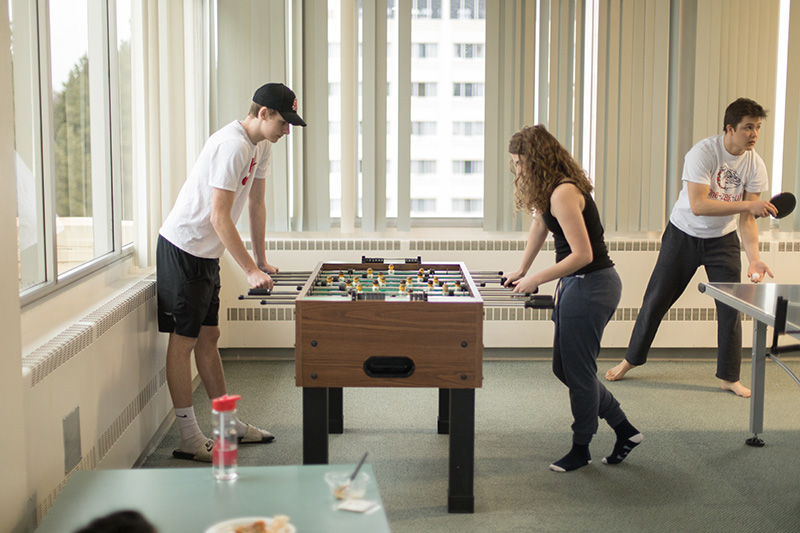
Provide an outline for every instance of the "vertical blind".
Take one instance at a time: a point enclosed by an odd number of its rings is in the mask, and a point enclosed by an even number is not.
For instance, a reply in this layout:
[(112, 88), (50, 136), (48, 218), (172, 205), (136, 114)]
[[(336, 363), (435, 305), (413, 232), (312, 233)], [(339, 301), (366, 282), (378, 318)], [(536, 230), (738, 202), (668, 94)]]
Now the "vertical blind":
[[(573, 154), (595, 183), (595, 195), (607, 232), (661, 232), (679, 191), (684, 154), (700, 139), (721, 132), (725, 106), (739, 96), (753, 98), (769, 110), (775, 110), (777, 40), (780, 0), (507, 0), (486, 1), (486, 49), (484, 230), (503, 231), (525, 229), (530, 219), (513, 213), (513, 186), (508, 166), (507, 143), (510, 135), (524, 125), (543, 123)], [(302, 53), (302, 74), (293, 73), (311, 121), (290, 149), (302, 156), (303, 168), (295, 168), (292, 183), (294, 213), (279, 195), (290, 191), (274, 190), (272, 228), (328, 230), (327, 109), (325, 2), (292, 0), (293, 11), (303, 18), (302, 35), (292, 37), (293, 47), (281, 49), (285, 34), (267, 39), (254, 29), (232, 24), (225, 30), (223, 11), (240, 12), (261, 2), (218, 2), (220, 23), (219, 66), (227, 59), (235, 71), (217, 73), (217, 104), (246, 101), (257, 80), (283, 81), (287, 71), (285, 54)], [(385, 103), (385, 48), (364, 48), (364, 151), (362, 224), (368, 232), (386, 228)], [(800, 73), (790, 69), (787, 81), (786, 124), (783, 157), (783, 190), (797, 190), (800, 141)], [(386, 1), (363, 4), (364, 41), (386, 44)], [(789, 66), (800, 58), (800, 10), (792, 10), (789, 35)], [(771, 172), (774, 122), (766, 119), (757, 148)], [(797, 216), (781, 221), (781, 229), (798, 229)], [(396, 2), (400, 16), (407, 17), (408, 1)], [(252, 13), (243, 19), (254, 21), (270, 20)], [(410, 38), (406, 32), (401, 43), (405, 49)], [(286, 167), (273, 172), (281, 180)], [(284, 2), (277, 2), (272, 9), (282, 10)], [(259, 59), (268, 48), (268, 62)], [(771, 221), (761, 220), (763, 230)], [(281, 25), (270, 24), (271, 32)]]

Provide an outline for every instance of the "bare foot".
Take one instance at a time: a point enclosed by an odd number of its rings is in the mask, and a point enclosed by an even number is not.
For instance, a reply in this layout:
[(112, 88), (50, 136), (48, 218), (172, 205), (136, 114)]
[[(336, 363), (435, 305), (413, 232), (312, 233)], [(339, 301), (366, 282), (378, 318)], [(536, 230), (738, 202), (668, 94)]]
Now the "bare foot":
[(617, 381), (622, 379), (625, 374), (636, 366), (631, 364), (623, 359), (622, 362), (607, 371), (605, 375), (606, 380), (611, 381)]
[(751, 396), (751, 391), (747, 388), (742, 385), (739, 381), (735, 382), (721, 380), (721, 388), (724, 390), (730, 391), (741, 397), (748, 398)]

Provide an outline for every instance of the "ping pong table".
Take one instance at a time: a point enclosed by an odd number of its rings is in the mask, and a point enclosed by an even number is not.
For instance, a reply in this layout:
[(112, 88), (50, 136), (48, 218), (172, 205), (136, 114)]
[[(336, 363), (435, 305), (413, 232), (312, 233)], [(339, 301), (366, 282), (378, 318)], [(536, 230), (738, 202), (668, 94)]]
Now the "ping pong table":
[(770, 357), (784, 369), (800, 386), (800, 380), (775, 356), (768, 353), (767, 327), (776, 327), (776, 313), (778, 298), (782, 298), (789, 303), (786, 307), (785, 324), (779, 319), (778, 327), (785, 326), (785, 333), (800, 340), (800, 285), (794, 285), (767, 283), (719, 283), (701, 282), (698, 287), (699, 291), (753, 318), (752, 374), (751, 381), (750, 432), (754, 435), (745, 442), (749, 445), (759, 447), (765, 444), (758, 436), (763, 430), (763, 417), (765, 390), (765, 378), (766, 358)]

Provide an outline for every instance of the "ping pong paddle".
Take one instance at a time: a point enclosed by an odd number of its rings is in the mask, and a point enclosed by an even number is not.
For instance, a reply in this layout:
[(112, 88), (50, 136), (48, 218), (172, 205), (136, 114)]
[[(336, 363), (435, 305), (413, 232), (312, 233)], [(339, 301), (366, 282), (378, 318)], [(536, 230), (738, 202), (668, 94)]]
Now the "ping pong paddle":
[(781, 192), (769, 200), (777, 209), (777, 214), (772, 218), (780, 219), (792, 213), (796, 205), (796, 198), (791, 192)]

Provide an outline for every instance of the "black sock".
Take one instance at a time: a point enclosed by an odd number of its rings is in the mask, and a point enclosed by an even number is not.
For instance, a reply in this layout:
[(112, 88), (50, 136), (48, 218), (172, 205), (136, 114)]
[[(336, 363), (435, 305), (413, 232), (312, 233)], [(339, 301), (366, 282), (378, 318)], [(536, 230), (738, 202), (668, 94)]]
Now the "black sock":
[(617, 440), (611, 454), (603, 459), (603, 463), (612, 465), (621, 463), (627, 456), (643, 439), (643, 435), (626, 419), (624, 421), (613, 428), (617, 436)]
[(591, 463), (591, 458), (588, 444), (581, 444), (573, 443), (572, 448), (568, 454), (550, 465), (550, 469), (557, 472), (566, 472), (578, 469)]
[(618, 440), (625, 440), (630, 438), (639, 433), (640, 433), (635, 427), (631, 425), (627, 419), (625, 419), (616, 426), (612, 428), (615, 432)]

